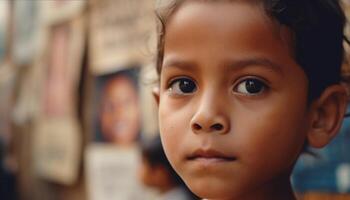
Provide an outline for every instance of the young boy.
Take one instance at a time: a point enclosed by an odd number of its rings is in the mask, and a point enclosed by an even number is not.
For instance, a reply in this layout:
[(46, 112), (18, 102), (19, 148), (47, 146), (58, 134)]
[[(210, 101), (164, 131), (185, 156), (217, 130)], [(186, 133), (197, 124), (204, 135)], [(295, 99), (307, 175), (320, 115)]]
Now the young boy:
[(343, 57), (343, 30), (345, 18), (337, 0), (178, 0), (163, 8), (159, 13), (160, 21), (157, 68), (160, 76), (160, 87), (154, 91), (159, 107), (159, 121), (161, 136), (166, 155), (174, 168), (193, 192), (202, 198), (215, 199), (249, 199), (253, 200), (268, 199), (295, 199), (290, 182), (290, 175), (296, 160), (306, 145), (319, 148), (325, 146), (337, 133), (344, 115), (346, 104), (346, 89), (340, 85), (340, 67)]

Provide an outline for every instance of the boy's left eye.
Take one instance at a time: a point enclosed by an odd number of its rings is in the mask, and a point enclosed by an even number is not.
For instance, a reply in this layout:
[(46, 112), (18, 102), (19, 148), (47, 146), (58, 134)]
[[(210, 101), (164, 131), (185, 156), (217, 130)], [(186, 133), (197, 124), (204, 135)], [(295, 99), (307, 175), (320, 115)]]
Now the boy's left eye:
[(266, 88), (266, 84), (261, 81), (257, 79), (251, 78), (244, 80), (240, 82), (234, 90), (239, 93), (241, 93), (247, 95), (257, 95), (263, 92)]

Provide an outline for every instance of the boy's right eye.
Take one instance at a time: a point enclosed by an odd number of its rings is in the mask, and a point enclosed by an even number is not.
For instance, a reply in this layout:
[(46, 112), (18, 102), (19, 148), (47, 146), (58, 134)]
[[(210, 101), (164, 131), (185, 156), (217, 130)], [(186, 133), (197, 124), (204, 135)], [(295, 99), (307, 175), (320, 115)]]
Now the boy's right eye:
[(192, 80), (188, 78), (178, 78), (174, 80), (169, 84), (169, 89), (168, 89), (171, 94), (178, 95), (188, 95), (194, 93), (197, 89), (196, 83)]

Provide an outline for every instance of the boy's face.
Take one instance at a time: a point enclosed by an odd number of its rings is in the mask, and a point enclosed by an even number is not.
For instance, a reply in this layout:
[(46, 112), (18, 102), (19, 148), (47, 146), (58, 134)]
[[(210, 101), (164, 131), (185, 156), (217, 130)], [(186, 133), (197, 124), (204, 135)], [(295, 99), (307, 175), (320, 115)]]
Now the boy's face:
[(307, 79), (302, 69), (296, 63), (291, 52), (291, 36), (285, 28), (279, 27), (267, 17), (261, 7), (241, 2), (222, 3), (202, 2), (186, 2), (173, 16), (166, 28), (163, 65), (161, 75), (159, 109), (159, 118), (162, 140), (167, 155), (171, 163), (193, 192), (202, 197), (211, 198), (229, 197), (243, 199), (244, 195), (255, 195), (263, 193), (284, 181), (288, 181), (292, 167), (303, 147), (309, 125), (309, 114), (307, 106)]

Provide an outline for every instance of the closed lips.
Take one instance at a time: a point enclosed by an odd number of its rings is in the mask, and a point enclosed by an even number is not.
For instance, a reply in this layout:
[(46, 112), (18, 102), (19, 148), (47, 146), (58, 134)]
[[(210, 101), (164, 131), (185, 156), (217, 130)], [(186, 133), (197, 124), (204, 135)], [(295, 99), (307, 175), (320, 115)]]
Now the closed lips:
[(199, 149), (195, 151), (188, 156), (187, 157), (188, 160), (205, 159), (218, 159), (228, 161), (232, 161), (236, 160), (236, 157), (229, 155), (226, 154), (216, 150), (211, 150), (213, 149), (207, 150)]

